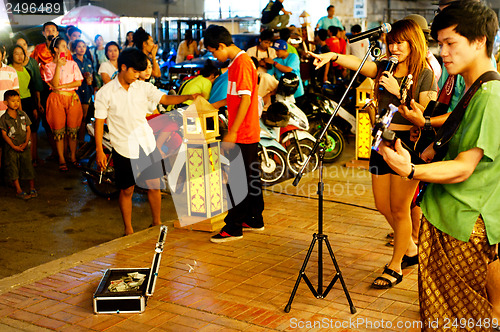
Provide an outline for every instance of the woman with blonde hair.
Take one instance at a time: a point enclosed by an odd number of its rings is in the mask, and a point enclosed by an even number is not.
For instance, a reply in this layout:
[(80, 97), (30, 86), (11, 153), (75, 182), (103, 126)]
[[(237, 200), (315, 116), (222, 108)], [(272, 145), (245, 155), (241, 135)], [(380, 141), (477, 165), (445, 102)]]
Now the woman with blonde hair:
[[(408, 92), (407, 103), (411, 98), (425, 107), (431, 100), (435, 100), (437, 96), (437, 87), (432, 70), (426, 61), (427, 50), (424, 35), (420, 27), (413, 20), (401, 20), (394, 23), (391, 30), (386, 36), (388, 56), (397, 57), (398, 63), (393, 73), (386, 71), (388, 60), (366, 62), (360, 71), (362, 75), (375, 79), (375, 98), (379, 114), (391, 103), (398, 107), (401, 103), (401, 92), (400, 85), (404, 78), (411, 74), (414, 82)], [(387, 289), (402, 281), (402, 269), (418, 263), (417, 248), (411, 237), (412, 227), (410, 208), (414, 194), (418, 185), (418, 181), (403, 178), (394, 172), (377, 152), (372, 152), (370, 159), (370, 171), (372, 175), (372, 186), (376, 207), (384, 216), (394, 231), (394, 247), (391, 261), (386, 266), (382, 276), (376, 278), (372, 285), (375, 288)], [(361, 63), (361, 59), (351, 55), (344, 55), (331, 52), (326, 54), (310, 54), (315, 58), (314, 62), (317, 69), (331, 60), (348, 69), (356, 70)], [(410, 130), (414, 125), (400, 114), (396, 112), (390, 127), (402, 141), (410, 146), (414, 145), (410, 138)]]

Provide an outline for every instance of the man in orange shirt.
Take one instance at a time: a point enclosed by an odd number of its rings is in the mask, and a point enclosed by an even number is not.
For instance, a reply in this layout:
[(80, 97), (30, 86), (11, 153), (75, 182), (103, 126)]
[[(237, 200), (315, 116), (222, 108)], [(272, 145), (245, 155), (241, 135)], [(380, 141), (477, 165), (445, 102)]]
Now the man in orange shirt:
[[(44, 78), (45, 65), (53, 61), (52, 55), (48, 47), (51, 40), (59, 35), (58, 26), (54, 23), (49, 21), (44, 24), (43, 27), (42, 33), (46, 39), (45, 43), (38, 44), (30, 56), (38, 62), (40, 69), (41, 77)], [(40, 92), (40, 103), (42, 108), (38, 110), (38, 114), (41, 116), (42, 124), (46, 132), (49, 143), (52, 149), (52, 153), (49, 158), (56, 160), (57, 153), (55, 143), (51, 129), (47, 122), (45, 112), (46, 104), (48, 96), (50, 93), (50, 89), (46, 82), (43, 82), (43, 91)], [(69, 60), (73, 60), (71, 53), (67, 51), (66, 58)]]
[[(228, 132), (223, 141), (229, 143), (235, 143), (240, 149), (243, 159), (246, 173), (248, 193), (244, 200), (229, 210), (225, 220), (226, 224), (220, 232), (212, 237), (211, 241), (217, 243), (226, 242), (241, 239), (243, 230), (264, 231), (264, 226), (262, 214), (264, 207), (260, 177), (260, 164), (258, 158), (258, 143), (260, 139), (260, 130), (258, 110), (258, 80), (257, 71), (249, 55), (233, 44), (231, 35), (227, 29), (221, 26), (211, 25), (206, 30), (204, 37), (205, 46), (220, 62), (224, 62), (230, 58), (231, 62), (228, 67), (228, 92), (226, 100), (228, 115)], [(235, 153), (234, 148), (228, 153)]]

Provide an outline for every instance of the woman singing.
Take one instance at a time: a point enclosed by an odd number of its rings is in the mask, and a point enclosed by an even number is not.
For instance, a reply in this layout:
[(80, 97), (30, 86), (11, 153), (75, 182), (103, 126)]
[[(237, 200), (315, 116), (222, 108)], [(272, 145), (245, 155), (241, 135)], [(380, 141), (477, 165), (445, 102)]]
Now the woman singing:
[[(386, 36), (388, 56), (397, 56), (398, 63), (393, 73), (386, 71), (388, 59), (375, 62), (366, 62), (360, 71), (362, 75), (375, 79), (375, 99), (378, 105), (379, 115), (391, 103), (398, 107), (401, 103), (400, 86), (403, 79), (411, 73), (414, 82), (408, 92), (408, 99), (412, 98), (418, 103), (425, 107), (431, 100), (435, 100), (437, 96), (437, 87), (432, 70), (426, 61), (427, 50), (424, 35), (420, 27), (413, 20), (400, 20), (392, 25), (392, 29)], [(370, 159), (370, 171), (372, 175), (372, 185), (376, 207), (385, 217), (394, 231), (394, 247), (392, 259), (386, 266), (382, 276), (375, 279), (372, 287), (386, 289), (402, 281), (402, 268), (417, 264), (417, 247), (411, 237), (412, 227), (410, 208), (413, 197), (419, 181), (405, 179), (395, 173), (384, 161), (378, 153), (372, 151)], [(308, 53), (315, 58), (314, 62), (317, 69), (331, 60), (348, 69), (356, 70), (361, 63), (361, 59), (351, 55), (344, 55), (335, 53), (319, 54)], [(410, 140), (410, 130), (414, 125), (404, 118), (397, 112), (394, 116), (390, 129), (396, 132), (397, 136), (409, 146), (415, 145)]]

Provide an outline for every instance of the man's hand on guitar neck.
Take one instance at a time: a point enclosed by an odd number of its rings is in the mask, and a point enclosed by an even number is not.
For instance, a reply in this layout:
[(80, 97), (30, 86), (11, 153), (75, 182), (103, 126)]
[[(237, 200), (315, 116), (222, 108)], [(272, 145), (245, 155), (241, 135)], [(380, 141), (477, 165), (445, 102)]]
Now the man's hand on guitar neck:
[(400, 105), (398, 109), (402, 116), (420, 128), (424, 127), (425, 123), (425, 119), (423, 115), (424, 107), (418, 103), (413, 99), (412, 99), (410, 103), (411, 109), (404, 105)]

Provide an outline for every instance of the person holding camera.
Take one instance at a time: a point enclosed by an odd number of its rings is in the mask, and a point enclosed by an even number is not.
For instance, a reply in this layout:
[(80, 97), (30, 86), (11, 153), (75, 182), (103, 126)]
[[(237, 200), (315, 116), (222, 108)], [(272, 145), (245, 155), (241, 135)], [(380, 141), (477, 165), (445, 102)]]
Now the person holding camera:
[(267, 29), (262, 31), (259, 38), (259, 44), (255, 46), (249, 48), (246, 52), (251, 58), (256, 58), (258, 65), (258, 73), (265, 73), (272, 68), (272, 63), (266, 63), (265, 59), (273, 60), (277, 56), (275, 50), (271, 47), (274, 38), (274, 34), (272, 30)]

